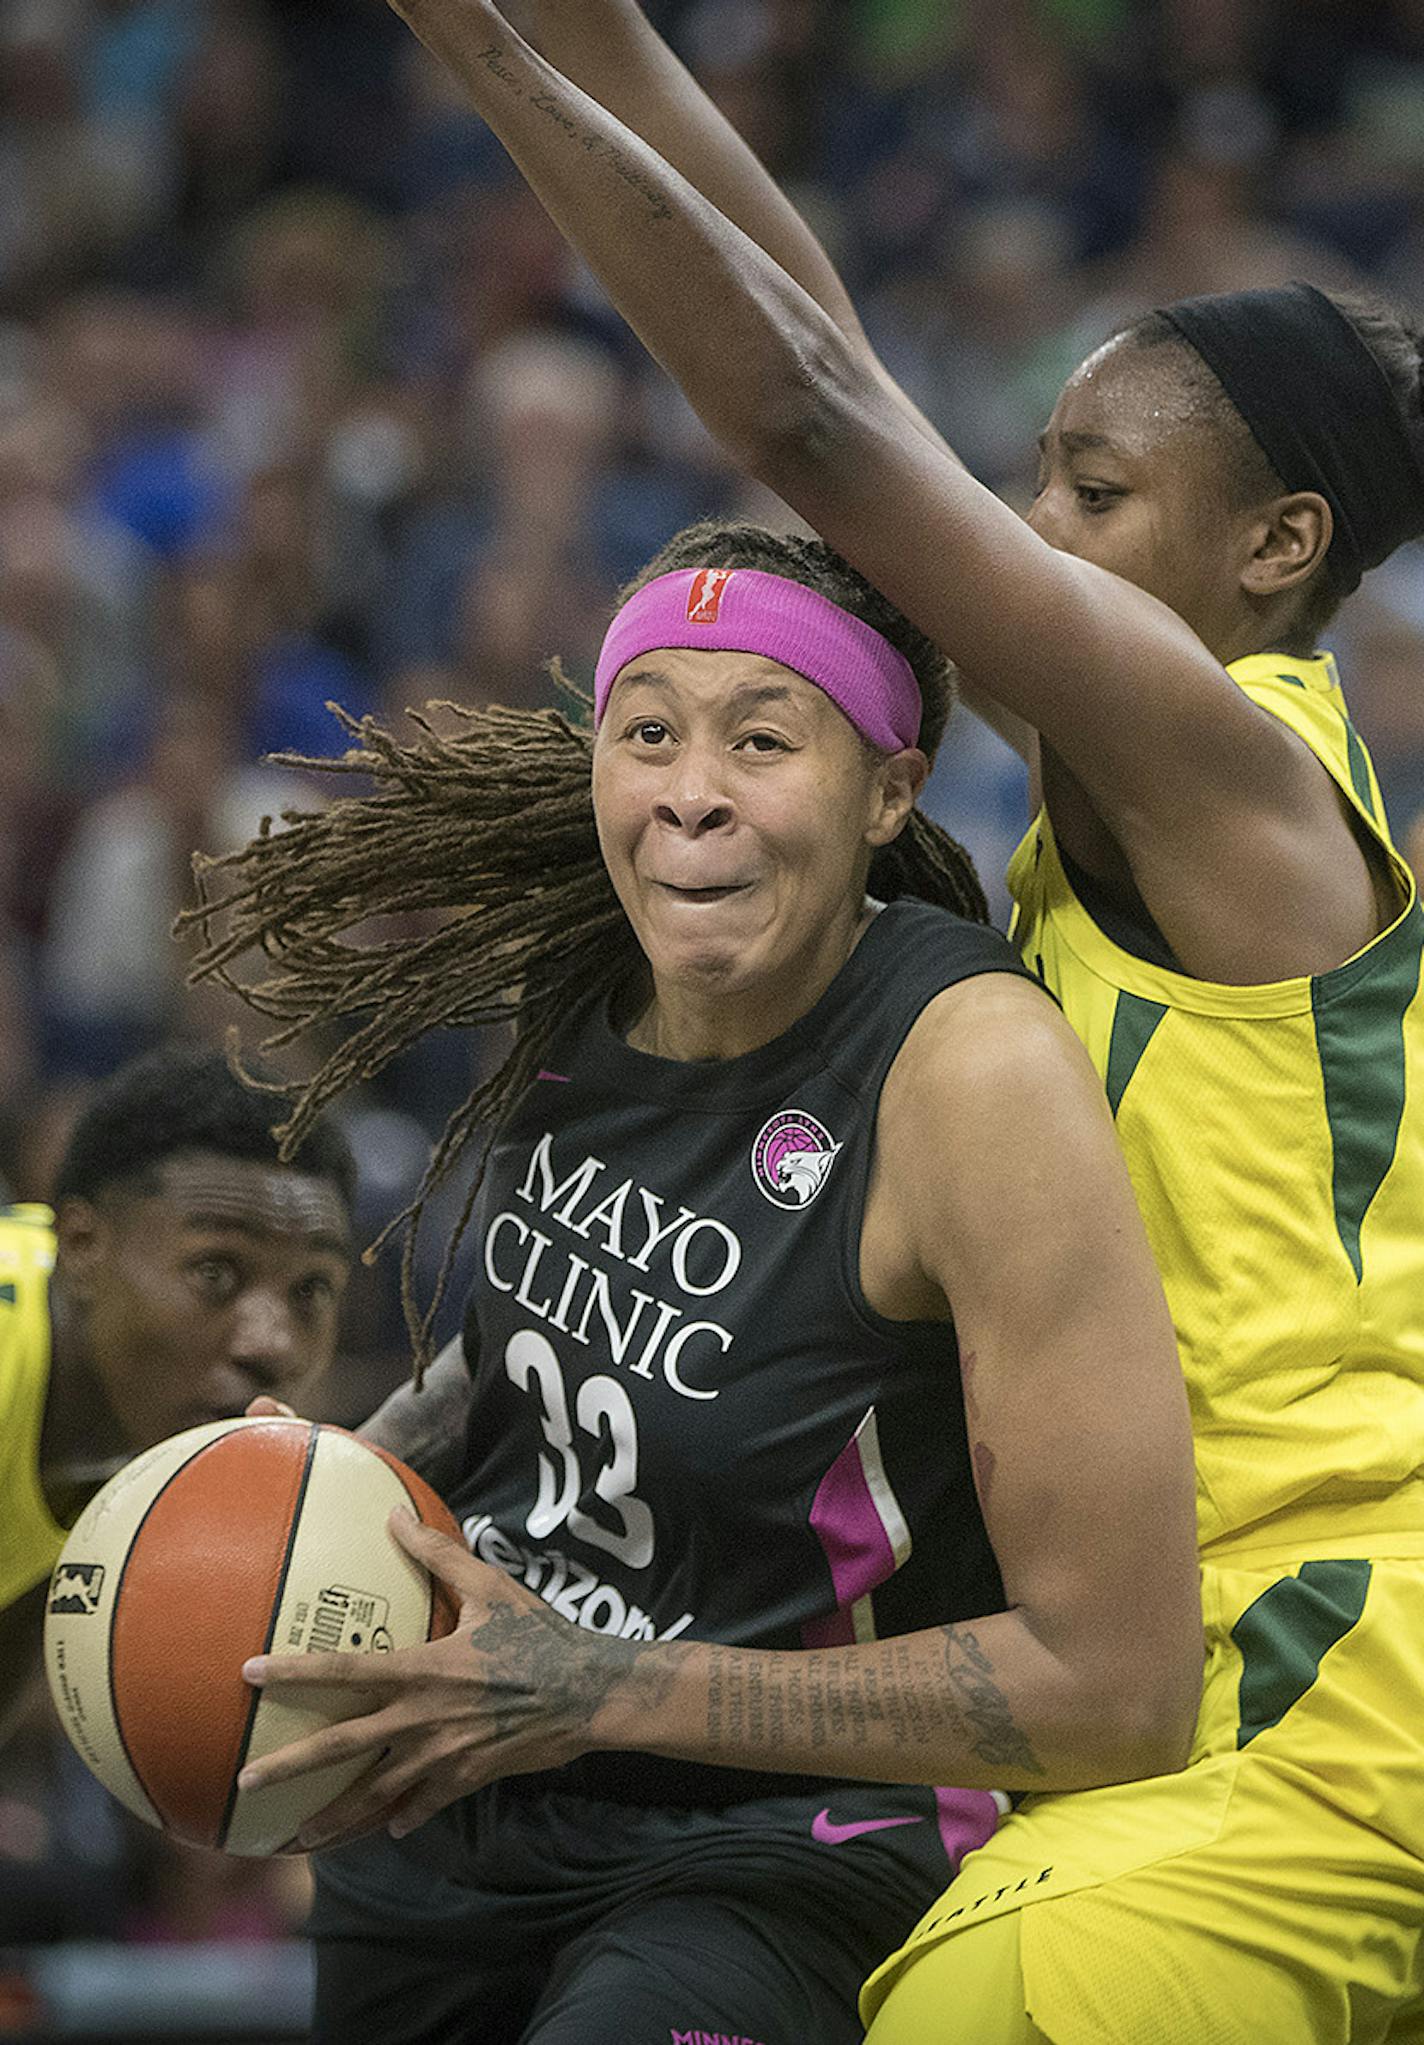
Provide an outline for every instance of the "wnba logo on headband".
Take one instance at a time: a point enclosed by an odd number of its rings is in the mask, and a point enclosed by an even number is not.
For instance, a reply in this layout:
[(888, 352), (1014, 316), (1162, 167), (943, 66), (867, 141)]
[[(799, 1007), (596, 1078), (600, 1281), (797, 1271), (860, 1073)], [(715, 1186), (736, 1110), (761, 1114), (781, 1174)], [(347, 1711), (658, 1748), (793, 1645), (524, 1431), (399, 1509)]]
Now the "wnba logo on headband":
[(910, 661), (877, 630), (804, 583), (757, 569), (698, 568), (673, 571), (641, 586), (615, 616), (604, 639), (595, 674), (595, 724), (600, 723), (615, 679), (634, 660), (663, 648), (760, 654), (795, 672), (821, 689), (871, 744), (889, 753), (916, 746), (924, 707)]
[(735, 571), (728, 569), (709, 569), (695, 574), (688, 593), (686, 615), (688, 623), (712, 625), (718, 621), (723, 594)]

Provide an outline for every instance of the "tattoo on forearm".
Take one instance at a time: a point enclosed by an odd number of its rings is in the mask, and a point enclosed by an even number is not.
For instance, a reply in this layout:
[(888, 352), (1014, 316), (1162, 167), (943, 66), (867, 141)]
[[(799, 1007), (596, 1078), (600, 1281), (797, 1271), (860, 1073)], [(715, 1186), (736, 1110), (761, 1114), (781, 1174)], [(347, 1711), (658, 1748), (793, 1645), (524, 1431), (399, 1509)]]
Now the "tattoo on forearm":
[(579, 132), (577, 123), (562, 110), (553, 94), (545, 89), (530, 95), (529, 103), (532, 110), (545, 114), (553, 122), (571, 136), (577, 136)]
[(972, 1751), (988, 1764), (1013, 1767), (1036, 1777), (1045, 1773), (1025, 1733), (1015, 1722), (1007, 1699), (993, 1680), (993, 1668), (972, 1631), (952, 1626), (946, 1630), (945, 1660), (948, 1677), (961, 1701), (963, 1715), (977, 1736), (971, 1742)]
[(409, 1383), (395, 1391), (359, 1430), (363, 1439), (377, 1444), (400, 1458), (441, 1491), (457, 1479), (474, 1387), (458, 1337), (438, 1355), (426, 1374), (423, 1388), (417, 1393)]
[(987, 1764), (1037, 1777), (1045, 1772), (994, 1678), (993, 1666), (972, 1630), (949, 1626), (941, 1630), (942, 1658), (938, 1663), (932, 1640), (889, 1639), (875, 1662), (830, 1649), (779, 1655), (769, 1661), (723, 1646), (707, 1648), (705, 1732), (713, 1756), (798, 1748), (808, 1755), (881, 1753), (967, 1750)]
[(601, 145), (601, 138), (591, 135), (585, 137), (585, 146), (596, 151), (602, 146), (607, 162), (614, 173), (645, 200), (650, 218), (659, 221), (671, 218), (671, 208), (663, 199), (646, 173), (615, 147)]
[(505, 53), (501, 45), (492, 44), (475, 53), (473, 60), (482, 65), (495, 77), (508, 87), (514, 97), (524, 98), (524, 91), (516, 75), (505, 63)]
[(723, 1680), (723, 1668), (727, 1657), (721, 1649), (714, 1647), (709, 1650), (709, 1662), (706, 1697), (706, 1722), (708, 1739), (714, 1751), (722, 1746), (725, 1736)]
[(494, 42), (475, 53), (472, 61), (483, 67), (516, 98), (527, 99), (530, 109), (545, 116), (588, 154), (599, 156), (613, 173), (644, 200), (651, 220), (670, 220), (673, 212), (646, 171), (604, 136), (582, 124), (561, 105), (555, 92), (543, 86), (528, 94), (508, 62), (506, 48)]

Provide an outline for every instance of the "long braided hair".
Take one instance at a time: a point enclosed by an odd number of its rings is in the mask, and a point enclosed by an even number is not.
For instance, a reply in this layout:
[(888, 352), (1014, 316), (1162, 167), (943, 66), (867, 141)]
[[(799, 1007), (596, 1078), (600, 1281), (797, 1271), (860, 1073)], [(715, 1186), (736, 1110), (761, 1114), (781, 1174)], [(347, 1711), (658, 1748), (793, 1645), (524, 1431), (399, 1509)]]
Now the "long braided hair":
[[(577, 723), (561, 712), (437, 706), (458, 723), (453, 735), (410, 710), (418, 736), (404, 744), (371, 719), (338, 715), (353, 743), (340, 759), (279, 755), (279, 765), (377, 785), (342, 796), (317, 813), (293, 811), (237, 852), (194, 859), (197, 901), (178, 918), (177, 931), (201, 934), (189, 978), (220, 982), (278, 1025), (261, 1044), (270, 1053), (337, 1020), (349, 1026), (307, 1079), (278, 1088), (290, 1105), (274, 1133), (290, 1157), (327, 1103), (354, 1084), (372, 1077), (431, 1028), (511, 1027), (506, 1054), (449, 1116), (414, 1197), (365, 1254), (371, 1259), (394, 1230), (405, 1227), (400, 1286), (420, 1384), (432, 1327), (471, 1216), (494, 1133), (541, 1067), (546, 1049), (572, 1004), (630, 980), (644, 959), (602, 862), (594, 822), (587, 702), (554, 665), (555, 676), (585, 708)], [(909, 660), (925, 701), (920, 747), (933, 758), (953, 703), (953, 668), (935, 646), (823, 542), (742, 523), (700, 522), (679, 533), (619, 594), (620, 605), (648, 580), (684, 567), (756, 568), (807, 584), (881, 633)], [(881, 901), (909, 894), (986, 923), (986, 898), (967, 852), (917, 809), (898, 838), (875, 853), (868, 885)], [(415, 1247), (424, 1207), (479, 1134), (478, 1162), (427, 1308), (414, 1299)], [(274, 969), (253, 981), (240, 975), (239, 960), (259, 950)]]

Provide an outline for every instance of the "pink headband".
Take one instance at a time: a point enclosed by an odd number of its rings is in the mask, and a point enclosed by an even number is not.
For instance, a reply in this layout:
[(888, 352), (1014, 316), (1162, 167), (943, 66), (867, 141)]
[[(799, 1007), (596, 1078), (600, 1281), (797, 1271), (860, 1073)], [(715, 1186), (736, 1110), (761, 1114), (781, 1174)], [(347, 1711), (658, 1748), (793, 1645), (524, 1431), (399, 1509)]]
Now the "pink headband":
[(873, 745), (892, 753), (917, 744), (923, 703), (910, 663), (878, 632), (804, 583), (753, 569), (687, 569), (663, 575), (638, 590), (614, 617), (603, 642), (595, 677), (595, 725), (601, 721), (614, 679), (628, 663), (644, 653), (665, 647), (759, 653), (789, 668), (820, 687)]

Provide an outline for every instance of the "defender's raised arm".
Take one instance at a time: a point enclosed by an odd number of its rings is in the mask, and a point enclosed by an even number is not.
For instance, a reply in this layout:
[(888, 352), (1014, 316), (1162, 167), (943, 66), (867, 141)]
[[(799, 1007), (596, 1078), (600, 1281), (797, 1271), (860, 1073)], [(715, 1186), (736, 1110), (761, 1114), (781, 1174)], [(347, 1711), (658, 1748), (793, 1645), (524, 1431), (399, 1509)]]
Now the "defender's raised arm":
[[(1221, 663), (1253, 650), (1252, 633), (1291, 622), (1322, 572), (1334, 530), (1330, 506), (1316, 490), (1291, 490), (1217, 520), (1210, 586), (1188, 559), (1143, 571), (1135, 556), (1162, 525), (1164, 476), (1177, 474), (1174, 438), (1186, 419), (1158, 404), (1155, 429), (1124, 441), (1058, 420), (1048, 436), (1053, 544), (984, 489), (907, 413), (902, 399), (868, 360), (863, 341), (647, 144), (536, 54), (485, 0), (408, 0), (397, 10), (458, 77), (557, 222), (735, 460), (769, 484), (951, 654), (976, 685), (1039, 730), (1064, 770), (1049, 782), (1050, 810), (1080, 864), (1137, 898), (1189, 972), (1244, 982), (1328, 969), (1358, 949), (1391, 913), (1328, 778), (1292, 733), (1237, 689)], [(1080, 373), (1089, 403), (1118, 365), (1093, 360)]]

